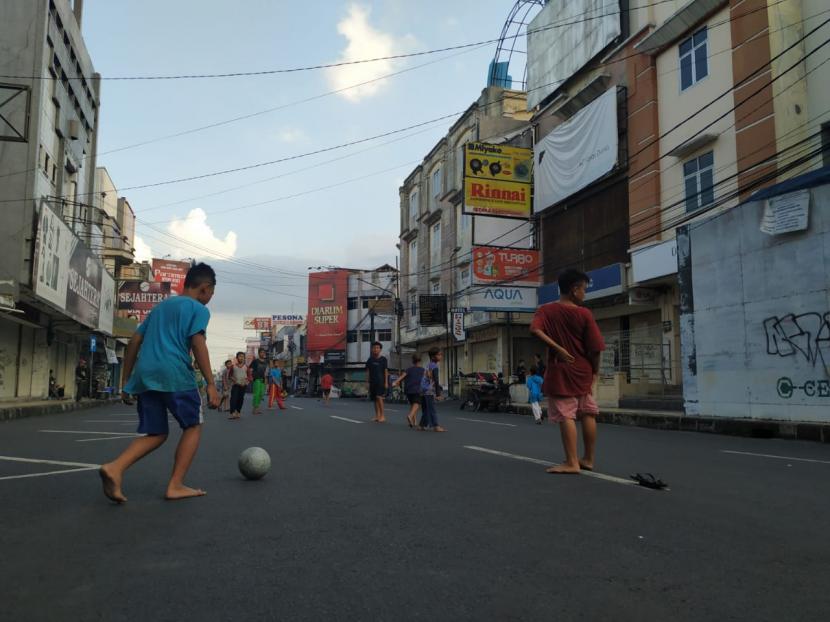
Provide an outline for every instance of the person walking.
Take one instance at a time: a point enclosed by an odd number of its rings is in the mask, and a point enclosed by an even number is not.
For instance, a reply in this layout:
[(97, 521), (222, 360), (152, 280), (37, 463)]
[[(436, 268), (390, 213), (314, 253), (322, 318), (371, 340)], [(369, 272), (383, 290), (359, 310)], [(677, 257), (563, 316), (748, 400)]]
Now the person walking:
[(373, 342), (371, 349), (371, 355), (367, 361), (366, 366), (368, 378), (368, 394), (369, 398), (374, 404), (375, 415), (373, 421), (379, 423), (385, 423), (384, 404), (384, 400), (388, 386), (388, 363), (386, 357), (381, 355), (383, 345), (379, 342)]
[(276, 359), (271, 361), (271, 366), (269, 371), (268, 408), (272, 408), (275, 401), (280, 410), (285, 410), (285, 406), (283, 397), (282, 372), (279, 362)]
[(323, 401), (324, 405), (328, 405), (330, 403), (331, 395), (331, 391), (333, 386), (334, 380), (332, 375), (328, 371), (321, 377), (320, 383)]
[(250, 366), (253, 385), (252, 390), (253, 414), (257, 416), (261, 414), (260, 406), (265, 398), (266, 388), (271, 367), (267, 359), (267, 351), (263, 348), (259, 348), (257, 358), (253, 360)]
[(440, 382), (440, 374), (439, 365), (443, 358), (443, 354), (440, 348), (434, 347), (429, 350), (428, 353), (430, 360), (427, 366), (422, 383), (423, 392), (422, 411), (422, 416), (417, 429), (422, 430), (431, 429), (436, 432), (446, 432), (446, 430), (438, 424), (436, 402), (442, 398), (442, 388)]
[(546, 366), (540, 354), (536, 353), (534, 356), (534, 365), (537, 370), (537, 374), (544, 379), (546, 370)]
[[(549, 347), (549, 359), (542, 391), (549, 397), (549, 418), (559, 425), (565, 456), (565, 463), (547, 468), (547, 472), (564, 474), (579, 473), (581, 469), (593, 470), (595, 459), (597, 405), (591, 392), (598, 372), (601, 352), (605, 349), (604, 341), (592, 313), (582, 306), (590, 279), (586, 274), (569, 268), (559, 275), (560, 301), (545, 304), (538, 308), (531, 323), (530, 332)], [(582, 460), (577, 457), (577, 419), (582, 421), (584, 452)]]
[(225, 362), (224, 368), (221, 372), (221, 386), (222, 390), (220, 403), (218, 409), (220, 413), (230, 408), (229, 407), (230, 396), (232, 384), (232, 375), (233, 361), (229, 359)]
[(534, 365), (530, 370), (530, 375), (526, 382), (529, 393), (529, 401), (536, 424), (542, 424), (542, 411), (540, 403), (542, 396), (542, 392), (543, 378), (539, 375), (538, 370)]
[(412, 365), (393, 383), (393, 387), (398, 386), (403, 383), (404, 387), (404, 392), (410, 405), (410, 409), (407, 418), (410, 429), (416, 427), (417, 414), (423, 401), (422, 388), (424, 377), (426, 371), (421, 364), (422, 359), (418, 353), (412, 355)]
[(82, 357), (81, 357), (75, 369), (76, 396), (76, 401), (80, 401), (83, 397), (87, 397), (89, 393), (89, 371), (86, 360)]
[(233, 366), (231, 372), (231, 379), (232, 381), (230, 403), (230, 420), (237, 420), (241, 418), (241, 411), (243, 407), (246, 389), (251, 380), (251, 372), (245, 361), (245, 353), (240, 351), (236, 356), (236, 362)]

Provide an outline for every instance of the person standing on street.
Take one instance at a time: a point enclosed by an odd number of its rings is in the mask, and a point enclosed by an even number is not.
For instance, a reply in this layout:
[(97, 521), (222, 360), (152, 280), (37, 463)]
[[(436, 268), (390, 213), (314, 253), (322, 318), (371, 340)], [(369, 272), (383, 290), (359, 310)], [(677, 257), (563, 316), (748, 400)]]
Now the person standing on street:
[(221, 413), (226, 407), (229, 411), (229, 404), (232, 382), (232, 373), (233, 363), (230, 359), (225, 362), (224, 370), (222, 370), (221, 375), (222, 390), (221, 399), (218, 409)]
[(541, 356), (537, 352), (534, 356), (534, 365), (537, 371), (537, 375), (544, 379), (546, 370), (546, 366)]
[(331, 396), (331, 391), (334, 382), (333, 377), (327, 370), (326, 372), (321, 378), (320, 384), (321, 388), (324, 405), (329, 405)]
[(384, 411), (384, 400), (388, 386), (388, 363), (385, 357), (381, 356), (382, 346), (381, 342), (373, 342), (371, 349), (371, 355), (366, 364), (368, 379), (368, 390), (369, 398), (374, 404), (375, 415), (373, 419), (374, 422), (383, 423), (386, 421)]
[(526, 381), (526, 385), (529, 391), (529, 401), (536, 424), (542, 424), (542, 411), (540, 403), (542, 396), (542, 392), (543, 378), (539, 375), (538, 370), (534, 365), (530, 370), (530, 375)]
[[(552, 422), (559, 423), (565, 458), (565, 463), (547, 468), (547, 472), (564, 474), (579, 473), (581, 469), (593, 470), (595, 457), (597, 405), (591, 393), (599, 368), (600, 356), (605, 347), (604, 341), (591, 312), (582, 306), (590, 279), (585, 273), (570, 268), (559, 275), (560, 300), (538, 307), (529, 331), (549, 347), (549, 360), (543, 387), (544, 392), (549, 398), (549, 415)], [(582, 420), (584, 451), (582, 460), (578, 458), (576, 419)]]
[(438, 424), (437, 416), (436, 401), (441, 399), (442, 395), (442, 388), (440, 382), (440, 378), (439, 365), (443, 358), (443, 353), (439, 348), (435, 347), (429, 350), (428, 353), (430, 360), (425, 371), (422, 385), (423, 389), (422, 416), (417, 430), (422, 430), (431, 429), (436, 432), (447, 432), (444, 428)]
[(253, 385), (252, 389), (253, 415), (260, 415), (261, 411), (260, 406), (264, 399), (270, 370), (270, 366), (267, 359), (267, 351), (263, 348), (259, 348), (258, 353), (258, 358), (254, 359), (250, 366)]
[(232, 382), (230, 402), (230, 420), (237, 420), (241, 418), (241, 412), (244, 402), (246, 388), (251, 380), (251, 372), (249, 368), (245, 363), (245, 353), (240, 351), (236, 356), (236, 362), (233, 366), (230, 374)]
[(76, 401), (80, 401), (83, 397), (88, 396), (89, 388), (89, 370), (85, 359), (81, 357), (75, 371), (76, 393)]
[(407, 418), (408, 423), (410, 428), (415, 428), (417, 415), (423, 399), (422, 394), (422, 386), (425, 373), (426, 370), (421, 366), (421, 356), (417, 353), (412, 356), (412, 366), (406, 369), (404, 373), (393, 383), (393, 387), (404, 383), (404, 392), (410, 405), (410, 409)]
[(277, 360), (272, 360), (269, 372), (268, 407), (270, 409), (272, 408), (275, 401), (281, 410), (285, 410), (285, 406), (283, 398), (282, 371)]

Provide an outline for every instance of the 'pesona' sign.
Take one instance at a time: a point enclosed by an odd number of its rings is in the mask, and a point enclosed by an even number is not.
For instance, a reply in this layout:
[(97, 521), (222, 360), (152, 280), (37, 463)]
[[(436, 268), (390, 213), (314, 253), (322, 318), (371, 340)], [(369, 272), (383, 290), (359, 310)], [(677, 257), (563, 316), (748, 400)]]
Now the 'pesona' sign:
[(313, 273), (309, 275), (309, 303), (307, 319), (307, 351), (312, 352), (343, 351), (346, 347), (348, 281), (349, 271), (345, 270)]

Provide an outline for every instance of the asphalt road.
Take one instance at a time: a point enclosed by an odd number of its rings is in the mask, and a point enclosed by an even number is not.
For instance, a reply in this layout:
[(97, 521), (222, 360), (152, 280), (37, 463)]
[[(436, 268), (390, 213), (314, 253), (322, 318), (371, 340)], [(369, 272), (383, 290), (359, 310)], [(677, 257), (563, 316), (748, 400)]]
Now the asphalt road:
[[(290, 410), (231, 422), (214, 412), (208, 414), (201, 448), (187, 483), (207, 489), (207, 497), (171, 503), (162, 498), (178, 434), (129, 472), (124, 486), (130, 502), (118, 507), (103, 498), (95, 468), (128, 444), (135, 422), (128, 406), (120, 405), (0, 424), (0, 619), (5, 620), (655, 620), (817, 620), (830, 618), (830, 541), (828, 537), (830, 446), (600, 425), (597, 470), (610, 478), (546, 475), (543, 463), (562, 459), (558, 433), (554, 425), (537, 426), (526, 416), (463, 413), (449, 402), (438, 406), (447, 434), (412, 431), (405, 425), (403, 405), (390, 405), (389, 424), (374, 424), (366, 401), (338, 400), (326, 409), (316, 400), (289, 400)], [(235, 466), (239, 451), (254, 444), (266, 448), (274, 461), (270, 474), (258, 483), (242, 480)], [(628, 474), (650, 470), (671, 485), (667, 493), (626, 484)]]

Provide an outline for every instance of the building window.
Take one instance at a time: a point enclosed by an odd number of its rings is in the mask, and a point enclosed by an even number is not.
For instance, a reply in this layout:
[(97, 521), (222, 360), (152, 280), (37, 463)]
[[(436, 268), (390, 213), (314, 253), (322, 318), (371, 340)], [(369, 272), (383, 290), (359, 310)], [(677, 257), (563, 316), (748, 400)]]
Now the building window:
[(431, 177), (431, 185), (433, 206), (437, 205), (438, 198), (439, 198), (442, 192), (442, 185), (441, 168), (439, 167), (434, 170)]
[(681, 90), (685, 90), (700, 81), (708, 75), (708, 54), (707, 33), (706, 26), (692, 36), (681, 42), (679, 46)]
[(370, 330), (366, 330), (361, 332), (361, 342), (364, 343), (371, 343), (372, 341), (372, 333)]
[(358, 335), (357, 331), (353, 330), (349, 330), (348, 332), (347, 330), (347, 343), (357, 343), (358, 339)]
[(709, 152), (685, 162), (683, 166), (684, 172), (686, 211), (690, 213), (712, 204), (714, 200), (713, 183), (713, 152)]
[(410, 218), (413, 220), (417, 219), (419, 214), (418, 195), (418, 191), (413, 191), (409, 196), (409, 202)]
[(417, 240), (412, 240), (409, 244), (408, 250), (409, 252), (409, 259), (408, 268), (410, 275), (412, 279), (417, 279), (417, 265), (418, 267), (417, 254), (418, 251), (417, 246)]
[(418, 321), (418, 299), (417, 294), (413, 293), (409, 295), (409, 327), (414, 329), (417, 325)]
[(441, 257), (441, 223), (439, 222), (433, 225), (431, 229), (430, 250), (430, 262), (432, 267), (436, 267), (440, 263)]
[(391, 342), (392, 338), (392, 333), (391, 329), (381, 329), (377, 331), (377, 341), (384, 342)]
[(440, 295), (441, 293), (441, 286), (440, 281), (437, 281), (432, 284), (432, 294), (435, 295)]
[(470, 271), (468, 267), (459, 272), (458, 279), (458, 289), (462, 290), (468, 287), (470, 275)]
[(354, 310), (358, 308), (358, 299), (355, 297), (349, 297), (347, 300), (347, 309), (350, 310)]

